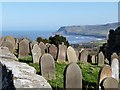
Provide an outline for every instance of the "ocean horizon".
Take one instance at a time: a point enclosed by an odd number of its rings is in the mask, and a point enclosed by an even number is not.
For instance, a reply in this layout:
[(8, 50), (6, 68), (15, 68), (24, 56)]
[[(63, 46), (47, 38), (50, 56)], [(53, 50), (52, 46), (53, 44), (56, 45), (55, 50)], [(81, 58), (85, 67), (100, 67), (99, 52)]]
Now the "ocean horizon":
[[(16, 38), (25, 38), (23, 37), (28, 38), (31, 40), (36, 40), (38, 36), (39, 37), (40, 37), (44, 38), (49, 39), (50, 36), (54, 36), (56, 31), (51, 30), (47, 31), (46, 30), (42, 31), (37, 31), (39, 30), (35, 31), (37, 30), (34, 31), (30, 30), (32, 31), (25, 30), (27, 31), (12, 31), (8, 30), (7, 32), (7, 30), (3, 30), (2, 32), (2, 36), (8, 36), (8, 35), (12, 36)], [(65, 38), (66, 36), (66, 38), (70, 44), (79, 44), (87, 42), (101, 40), (106, 39), (104, 38), (98, 38), (93, 36), (89, 36), (75, 35), (63, 35)]]

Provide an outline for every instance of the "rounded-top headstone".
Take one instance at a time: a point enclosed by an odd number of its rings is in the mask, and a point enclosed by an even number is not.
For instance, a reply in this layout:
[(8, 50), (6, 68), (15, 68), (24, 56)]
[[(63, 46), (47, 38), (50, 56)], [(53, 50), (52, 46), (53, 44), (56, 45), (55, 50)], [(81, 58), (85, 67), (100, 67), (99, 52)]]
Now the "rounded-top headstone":
[(112, 73), (112, 77), (115, 78), (119, 83), (119, 62), (117, 58), (114, 58), (111, 63)]
[(49, 50), (49, 54), (51, 54), (54, 58), (56, 60), (58, 50), (56, 46), (53, 44), (51, 46), (50, 44)]
[(75, 63), (70, 63), (66, 68), (64, 74), (65, 75), (64, 82), (65, 83), (64, 87), (67, 89), (71, 89), (72, 88), (76, 89), (77, 88), (82, 89), (82, 74), (81, 70), (77, 64)]
[(38, 63), (39, 65), (39, 61), (41, 56), (41, 49), (40, 48), (36, 43), (33, 47), (32, 51), (33, 63)]
[(102, 86), (104, 90), (106, 90), (109, 89), (107, 90), (111, 89), (115, 90), (119, 90), (119, 84), (117, 80), (112, 77), (109, 77), (105, 78), (102, 82)]
[(77, 58), (76, 53), (74, 49), (74, 47), (73, 49), (70, 45), (67, 49), (67, 56), (69, 63), (71, 62), (75, 62), (76, 63), (77, 62)]
[(107, 77), (112, 77), (112, 70), (110, 66), (108, 65), (104, 65), (101, 69), (99, 73), (99, 83), (100, 85), (101, 81)]
[(46, 46), (42, 41), (41, 43), (40, 41), (39, 46), (41, 49), (42, 56), (44, 53), (45, 55), (45, 51), (47, 47)]
[(55, 79), (55, 62), (53, 57), (51, 57), (53, 56), (47, 53), (45, 54), (43, 54), (43, 56), (41, 58), (40, 64), (41, 68), (41, 72), (42, 76), (46, 78), (47, 79)]

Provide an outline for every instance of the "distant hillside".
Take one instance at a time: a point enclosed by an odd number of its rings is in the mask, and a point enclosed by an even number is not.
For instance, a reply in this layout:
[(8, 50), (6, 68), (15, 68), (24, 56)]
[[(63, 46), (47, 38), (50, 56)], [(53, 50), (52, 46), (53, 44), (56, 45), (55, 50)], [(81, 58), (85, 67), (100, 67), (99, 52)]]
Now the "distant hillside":
[(65, 35), (63, 34), (72, 35), (70, 34), (75, 35), (80, 35), (89, 36), (102, 37), (106, 37), (107, 36), (110, 29), (115, 29), (117, 26), (118, 28), (118, 26), (120, 23), (107, 23), (109, 24), (97, 25), (86, 25), (72, 26), (66, 26), (60, 27), (58, 31), (57, 30), (56, 34), (60, 34)]

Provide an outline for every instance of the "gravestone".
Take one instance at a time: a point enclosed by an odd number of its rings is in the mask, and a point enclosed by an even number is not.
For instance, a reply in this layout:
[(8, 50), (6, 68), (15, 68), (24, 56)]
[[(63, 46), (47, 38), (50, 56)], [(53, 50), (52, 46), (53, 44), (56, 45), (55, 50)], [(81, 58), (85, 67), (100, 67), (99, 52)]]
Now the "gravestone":
[(88, 57), (88, 51), (85, 49), (81, 49), (80, 54), (80, 61), (85, 62), (86, 64)]
[(99, 73), (99, 84), (101, 84), (101, 81), (107, 77), (112, 77), (112, 70), (110, 66), (108, 65), (104, 65), (101, 69)]
[(112, 77), (115, 78), (119, 83), (119, 62), (117, 58), (114, 58), (111, 63), (112, 73)]
[(73, 49), (70, 45), (67, 49), (67, 58), (70, 64), (70, 62), (75, 62), (76, 63), (78, 59), (77, 58), (76, 53), (74, 49), (74, 47)]
[(77, 56), (77, 60), (79, 60), (79, 52), (77, 48), (74, 48), (75, 51)]
[(15, 40), (15, 49), (18, 49), (18, 46), (19, 42), (17, 38)]
[(101, 85), (103, 88), (103, 90), (119, 90), (119, 84), (117, 80), (111, 77), (109, 77), (105, 78), (102, 82), (102, 85)]
[(40, 48), (36, 43), (33, 47), (32, 51), (33, 63), (38, 63), (39, 65), (39, 61), (41, 56), (41, 49)]
[(116, 58), (118, 59), (120, 57), (116, 54), (118, 53), (113, 53), (111, 56), (111, 63), (113, 59)]
[(52, 45), (49, 43), (44, 44), (46, 45), (46, 53), (49, 53), (49, 47)]
[(47, 54), (43, 54), (43, 57), (42, 55), (40, 63), (41, 69), (41, 75), (47, 79), (51, 79), (49, 80), (54, 79), (55, 79), (55, 62), (53, 57), (52, 56), (52, 55), (45, 53)]
[(45, 54), (46, 46), (42, 41), (41, 43), (40, 41), (39, 46), (41, 49), (41, 53), (42, 55)]
[(62, 44), (63, 45), (59, 45), (58, 57), (57, 59), (58, 63), (60, 61), (65, 61), (66, 59), (67, 47), (66, 45)]
[(2, 45), (0, 46), (7, 47), (8, 47), (9, 51), (13, 53), (14, 51), (14, 47), (12, 43), (7, 41), (3, 41)]
[(104, 64), (104, 55), (101, 51), (98, 55), (98, 66), (103, 66)]
[(34, 45), (37, 44), (38, 44), (38, 42), (34, 40), (30, 43), (30, 47), (32, 51)]
[(82, 74), (81, 70), (77, 64), (75, 63), (70, 63), (66, 68), (64, 74), (65, 75), (64, 78), (64, 85), (65, 83), (64, 88), (66, 88), (68, 90), (69, 89), (73, 89), (71, 88), (75, 89), (79, 89), (82, 90)]
[(91, 62), (92, 60), (92, 64), (95, 64), (96, 62), (95, 55), (92, 55)]
[(29, 47), (30, 49), (29, 45), (29, 41), (26, 39), (24, 39), (20, 41), (19, 44), (19, 50), (18, 55), (19, 53), (18, 58), (20, 58), (21, 59), (27, 57), (29, 55), (30, 51)]
[(49, 50), (49, 54), (51, 54), (56, 61), (58, 49), (57, 48), (53, 43), (51, 46), (50, 44)]

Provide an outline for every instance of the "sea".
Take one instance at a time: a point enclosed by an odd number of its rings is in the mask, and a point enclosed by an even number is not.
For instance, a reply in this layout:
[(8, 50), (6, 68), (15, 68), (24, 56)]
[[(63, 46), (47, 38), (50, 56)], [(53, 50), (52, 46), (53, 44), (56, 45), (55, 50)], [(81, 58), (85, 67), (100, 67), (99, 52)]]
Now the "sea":
[[(25, 37), (31, 39), (32, 40), (36, 40), (37, 37), (41, 37), (44, 38), (49, 39), (50, 36), (54, 36), (55, 35), (55, 31), (50, 31), (52, 30), (46, 31), (42, 30), (44, 31), (27, 31), (29, 30), (23, 31), (13, 31), (7, 30), (9, 31), (2, 31), (2, 36), (5, 36), (10, 35), (16, 38), (21, 38)], [(93, 41), (102, 40), (106, 38), (98, 38), (93, 36), (89, 36), (75, 35), (63, 35), (65, 38), (66, 36), (66, 38), (70, 44), (78, 44), (85, 43)]]

